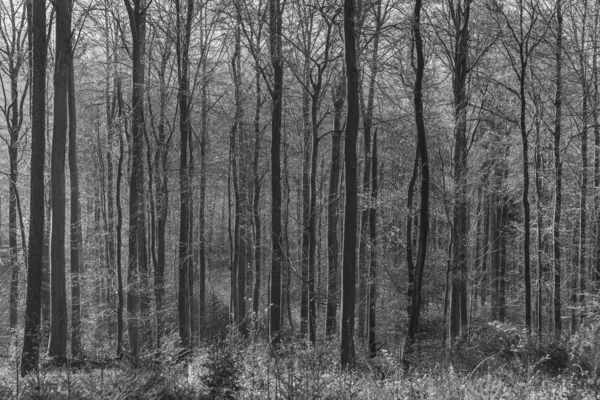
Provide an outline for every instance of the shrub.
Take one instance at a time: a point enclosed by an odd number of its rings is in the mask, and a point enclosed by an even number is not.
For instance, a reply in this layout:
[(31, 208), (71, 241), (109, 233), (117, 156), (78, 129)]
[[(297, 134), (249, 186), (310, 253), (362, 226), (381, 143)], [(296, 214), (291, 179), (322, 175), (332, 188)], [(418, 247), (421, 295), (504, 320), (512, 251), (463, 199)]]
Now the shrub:
[(199, 378), (209, 391), (209, 398), (214, 399), (234, 399), (236, 394), (241, 390), (240, 382), (241, 370), (241, 365), (239, 359), (239, 355), (233, 346), (229, 345), (225, 342), (221, 342), (211, 346), (206, 360), (202, 365), (207, 372)]

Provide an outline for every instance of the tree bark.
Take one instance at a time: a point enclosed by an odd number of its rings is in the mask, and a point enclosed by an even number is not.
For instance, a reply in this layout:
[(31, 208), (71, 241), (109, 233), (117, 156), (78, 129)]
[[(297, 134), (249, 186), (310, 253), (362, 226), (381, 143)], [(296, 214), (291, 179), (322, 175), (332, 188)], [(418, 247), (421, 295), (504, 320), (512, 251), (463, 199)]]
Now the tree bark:
[[(119, 131), (119, 154), (117, 170), (116, 185), (116, 204), (117, 214), (116, 237), (116, 261), (117, 283), (117, 295), (118, 299), (117, 306), (117, 339), (116, 356), (120, 359), (123, 353), (124, 315), (125, 299), (123, 284), (122, 269), (122, 237), (123, 215), (121, 203), (121, 185), (123, 174), (124, 148), (124, 143), (123, 132)], [(120, 79), (117, 78), (116, 86), (118, 103), (118, 114), (120, 120), (123, 116), (123, 111)]]
[(129, 255), (127, 285), (128, 283), (127, 298), (129, 349), (134, 358), (138, 356), (139, 350), (145, 347), (149, 329), (145, 329), (141, 339), (139, 335), (139, 326), (142, 321), (142, 326), (146, 325), (142, 319), (142, 313), (146, 313), (149, 308), (147, 295), (145, 291), (147, 287), (147, 261), (146, 240), (144, 184), (144, 131), (145, 127), (144, 116), (144, 66), (142, 58), (144, 42), (144, 29), (147, 6), (145, 0), (124, 0), (128, 14), (132, 38), (131, 52), (132, 56), (132, 134), (130, 192), (129, 207)]
[(595, 220), (595, 255), (594, 270), (592, 273), (592, 277), (596, 291), (600, 288), (600, 123), (598, 115), (598, 111), (600, 104), (598, 77), (598, 35), (600, 8), (600, 4), (595, 2), (593, 30), (593, 37), (592, 44), (593, 48), (592, 65), (592, 85), (593, 97), (592, 114), (594, 129), (594, 205), (596, 219)]
[(416, 338), (420, 311), (422, 278), (425, 265), (427, 240), (429, 224), (429, 164), (426, 133), (425, 128), (423, 97), (423, 79), (425, 63), (420, 21), (422, 4), (421, 0), (416, 0), (413, 17), (412, 26), (415, 40), (416, 60), (416, 74), (413, 94), (414, 102), (416, 128), (421, 170), (421, 182), (418, 249), (415, 270), (414, 286), (411, 301), (411, 311), (408, 328), (407, 350), (410, 355), (410, 349)]
[(45, 154), (45, 112), (46, 60), (47, 50), (45, 26), (46, 28), (45, 2), (37, 1), (29, 1), (27, 5), (29, 28), (32, 33), (32, 85), (31, 100), (32, 104), (31, 119), (32, 124), (31, 153), (31, 173), (29, 241), (28, 245), (29, 251), (27, 275), (27, 292), (23, 346), (20, 370), (21, 376), (27, 375), (38, 369), (40, 345), (40, 333), (43, 253), (44, 239), (44, 176)]
[(560, 156), (561, 125), (562, 121), (562, 74), (561, 70), (562, 66), (562, 37), (563, 31), (562, 0), (557, 0), (557, 12), (556, 16), (557, 20), (556, 45), (556, 91), (554, 103), (555, 109), (554, 134), (554, 148), (555, 186), (555, 202), (553, 234), (554, 252), (554, 291), (553, 295), (554, 317), (554, 332), (556, 339), (560, 338), (562, 330), (561, 311), (561, 257), (560, 226), (562, 199), (562, 164)]
[(66, 362), (68, 337), (67, 326), (67, 301), (65, 267), (65, 157), (68, 123), (67, 95), (69, 46), (70, 38), (70, 13), (69, 6), (66, 0), (57, 0), (55, 4), (56, 16), (56, 26), (54, 88), (54, 116), (51, 165), (52, 220), (51, 243), (51, 327), (48, 354), (56, 362), (60, 364)]
[(356, 146), (359, 124), (359, 106), (358, 91), (359, 73), (357, 65), (355, 21), (356, 10), (354, 0), (344, 0), (344, 41), (347, 87), (347, 116), (345, 138), (345, 186), (346, 200), (344, 216), (343, 258), (342, 269), (341, 339), (340, 348), (340, 363), (342, 368), (351, 368), (355, 361), (354, 338), (356, 266), (357, 218), (358, 207), (357, 168), (357, 151)]
[(467, 164), (467, 77), (469, 73), (468, 58), (469, 29), (471, 0), (466, 0), (458, 3), (455, 10), (450, 3), (455, 31), (453, 57), (453, 84), (455, 129), (454, 130), (454, 183), (455, 187), (453, 217), (453, 254), (450, 338), (454, 338), (466, 334), (467, 318), (467, 264), (468, 233)]
[(369, 218), (370, 250), (370, 260), (368, 290), (368, 337), (369, 353), (370, 357), (375, 357), (377, 353), (376, 330), (377, 291), (377, 233), (377, 208), (378, 186), (378, 173), (377, 134), (377, 128), (373, 135), (373, 141), (372, 170)]
[(70, 175), (70, 179), (71, 243), (71, 320), (71, 356), (76, 359), (80, 358), (82, 354), (81, 331), (81, 303), (80, 299), (81, 291), (81, 278), (80, 251), (82, 244), (82, 232), (81, 228), (79, 182), (77, 156), (77, 124), (74, 67), (74, 49), (69, 42), (68, 57), (68, 118), (69, 126), (68, 130), (69, 140), (68, 158)]
[[(191, 346), (191, 309), (190, 296), (191, 260), (192, 256), (190, 239), (191, 197), (189, 167), (188, 157), (191, 149), (188, 149), (190, 132), (189, 81), (188, 83), (189, 45), (193, 15), (194, 1), (188, 0), (185, 10), (181, 9), (180, 1), (176, 0), (175, 4), (177, 17), (177, 40), (176, 44), (179, 88), (178, 92), (179, 112), (180, 119), (179, 123), (180, 133), (180, 167), (179, 171), (180, 183), (180, 219), (178, 284), (178, 320), (179, 336), (183, 347), (187, 348)], [(185, 23), (181, 19), (185, 17)]]
[(331, 162), (327, 213), (328, 217), (328, 230), (327, 234), (328, 254), (328, 289), (326, 323), (326, 336), (331, 337), (335, 336), (337, 332), (337, 309), (339, 298), (339, 281), (340, 277), (339, 264), (338, 218), (340, 193), (340, 172), (342, 159), (341, 150), (341, 145), (343, 133), (341, 120), (344, 106), (345, 89), (345, 74), (341, 74), (338, 84), (332, 89), (332, 93), (334, 108), (334, 114), (331, 153)]
[(272, 135), (271, 154), (271, 188), (272, 192), (271, 215), (272, 262), (271, 269), (270, 302), (270, 320), (269, 333), (271, 345), (277, 347), (280, 342), (281, 312), (281, 267), (284, 255), (282, 246), (281, 223), (281, 178), (280, 155), (282, 112), (283, 80), (282, 35), (282, 12), (280, 0), (270, 0), (269, 5), (269, 33), (271, 62), (273, 70), (273, 86), (271, 91), (272, 105), (272, 121), (271, 131)]

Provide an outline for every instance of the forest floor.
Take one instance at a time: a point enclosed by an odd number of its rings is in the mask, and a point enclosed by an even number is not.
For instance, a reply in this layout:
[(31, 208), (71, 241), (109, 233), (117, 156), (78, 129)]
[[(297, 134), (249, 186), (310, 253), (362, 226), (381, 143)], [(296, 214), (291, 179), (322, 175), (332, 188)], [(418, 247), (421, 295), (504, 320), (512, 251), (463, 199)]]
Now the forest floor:
[(410, 366), (407, 372), (399, 350), (382, 348), (376, 358), (358, 357), (352, 372), (339, 371), (337, 342), (322, 342), (312, 346), (303, 341), (289, 341), (274, 355), (266, 343), (258, 341), (249, 343), (230, 338), (215, 344), (198, 347), (187, 362), (177, 362), (176, 351), (170, 357), (165, 353), (161, 359), (142, 359), (134, 366), (131, 360), (115, 361), (89, 360), (75, 368), (42, 368), (39, 374), (18, 380), (16, 357), (0, 359), (0, 399), (166, 399), (371, 399), (384, 400), (391, 399), (600, 399), (600, 388), (597, 370), (584, 372), (583, 368), (570, 362), (565, 350), (554, 345), (536, 346), (535, 350), (528, 349), (512, 328), (492, 324), (473, 333), (473, 340), (457, 346), (453, 351), (442, 350), (439, 341), (421, 340), (411, 357)]

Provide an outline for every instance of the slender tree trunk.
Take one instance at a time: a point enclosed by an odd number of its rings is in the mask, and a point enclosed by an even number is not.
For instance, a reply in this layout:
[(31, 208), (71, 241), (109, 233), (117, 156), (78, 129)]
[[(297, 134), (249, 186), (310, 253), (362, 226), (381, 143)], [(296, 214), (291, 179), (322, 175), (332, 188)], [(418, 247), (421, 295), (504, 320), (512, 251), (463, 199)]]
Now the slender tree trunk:
[(417, 143), (416, 148), (416, 152), (411, 177), (409, 181), (407, 195), (407, 211), (405, 239), (406, 241), (406, 258), (408, 275), (407, 296), (408, 303), (407, 312), (409, 317), (412, 313), (412, 298), (414, 287), (415, 278), (414, 251), (414, 242), (413, 225), (414, 213), (413, 204), (415, 187), (418, 176), (420, 156), (420, 152)]
[[(106, 41), (106, 46), (107, 62), (105, 79), (106, 79), (105, 93), (106, 111), (107, 134), (106, 157), (107, 183), (107, 237), (106, 241), (107, 245), (107, 260), (108, 272), (110, 279), (110, 285), (114, 285), (114, 276), (116, 275), (115, 256), (115, 202), (114, 191), (113, 151), (115, 131), (115, 114), (117, 101), (116, 94), (116, 66), (117, 58), (116, 49), (112, 48), (109, 42), (110, 34), (107, 34)], [(112, 96), (110, 90), (111, 74), (115, 85)], [(108, 9), (105, 13), (107, 23), (107, 32), (109, 27)], [(114, 327), (112, 320), (109, 326)], [(111, 50), (113, 53), (111, 59)]]
[[(302, 218), (301, 267), (301, 293), (300, 316), (300, 334), (308, 338), (309, 312), (309, 291), (310, 269), (311, 267), (309, 259), (311, 234), (310, 229), (311, 210), (310, 206), (311, 196), (310, 190), (311, 144), (311, 127), (310, 104), (310, 95), (307, 88), (309, 84), (309, 55), (307, 51), (304, 57), (304, 69), (303, 74), (305, 87), (302, 94), (302, 116), (303, 126), (302, 132), (303, 136), (302, 149)], [(310, 49), (310, 42), (305, 46)]]
[(469, 25), (471, 0), (466, 0), (456, 6), (454, 25), (455, 31), (454, 67), (453, 80), (455, 135), (454, 152), (454, 174), (455, 194), (453, 214), (453, 256), (452, 279), (451, 314), (451, 323), (450, 327), (451, 339), (466, 334), (467, 318), (467, 273), (468, 263), (467, 258), (468, 240), (467, 236), (468, 232), (467, 165), (467, 95), (468, 57)]
[(67, 93), (69, 45), (70, 39), (70, 15), (69, 6), (66, 0), (57, 0), (55, 4), (56, 14), (56, 26), (54, 88), (54, 116), (51, 165), (52, 221), (51, 244), (51, 327), (48, 354), (56, 363), (62, 363), (66, 361), (68, 336), (67, 301), (65, 267), (65, 157), (68, 123)]
[(556, 57), (556, 92), (554, 104), (555, 106), (554, 143), (554, 162), (556, 179), (555, 184), (555, 203), (553, 232), (554, 236), (553, 240), (554, 246), (554, 291), (553, 295), (554, 317), (554, 333), (556, 338), (560, 338), (562, 330), (561, 313), (561, 255), (560, 226), (562, 199), (562, 163), (560, 157), (561, 124), (562, 122), (562, 76), (561, 72), (562, 64), (562, 36), (563, 30), (562, 25), (563, 21), (562, 12), (562, 0), (557, 0), (557, 10)]
[(272, 346), (278, 346), (280, 342), (281, 312), (281, 267), (284, 255), (282, 246), (281, 223), (281, 178), (280, 155), (282, 112), (283, 80), (282, 35), (282, 12), (280, 0), (271, 0), (269, 3), (270, 49), (273, 72), (273, 85), (271, 93), (272, 101), (272, 124), (271, 131), (272, 135), (271, 154), (271, 188), (272, 192), (271, 217), (272, 262), (271, 271), (270, 300), (270, 324), (269, 335)]
[(337, 331), (337, 309), (339, 298), (339, 282), (340, 276), (339, 265), (338, 218), (340, 193), (340, 172), (342, 159), (341, 150), (341, 143), (343, 134), (342, 129), (342, 114), (344, 106), (345, 89), (345, 77), (343, 73), (336, 87), (332, 90), (334, 109), (334, 114), (331, 153), (331, 163), (327, 214), (328, 216), (328, 230), (327, 234), (328, 254), (328, 290), (326, 324), (326, 334), (329, 338), (335, 336)]
[(37, 1), (29, 1), (27, 5), (28, 20), (29, 28), (32, 34), (32, 83), (31, 100), (32, 104), (31, 119), (32, 126), (31, 151), (31, 187), (30, 196), (29, 251), (27, 275), (27, 294), (25, 316), (23, 347), (20, 371), (22, 377), (38, 369), (40, 346), (40, 332), (42, 293), (42, 275), (44, 236), (44, 176), (45, 154), (45, 117), (46, 57), (47, 53), (46, 40), (46, 17), (45, 2)]
[(411, 311), (408, 328), (407, 353), (411, 353), (411, 347), (415, 340), (418, 327), (421, 299), (421, 288), (423, 272), (425, 266), (427, 239), (429, 224), (429, 164), (426, 133), (425, 127), (423, 97), (422, 88), (425, 63), (420, 21), (422, 4), (420, 0), (416, 0), (413, 17), (412, 26), (415, 40), (416, 60), (416, 74), (413, 94), (414, 96), (415, 119), (421, 170), (421, 183), (418, 248), (415, 271), (414, 285), (411, 302)]
[(525, 301), (525, 321), (529, 335), (531, 332), (531, 287), (530, 244), (530, 223), (531, 215), (529, 197), (529, 166), (528, 135), (526, 123), (526, 113), (527, 99), (525, 89), (527, 63), (521, 53), (520, 86), (520, 90), (519, 94), (520, 100), (520, 129), (522, 141), (523, 173), (523, 186), (522, 201), (524, 213), (524, 235), (523, 239), (524, 259)]
[(368, 288), (368, 307), (369, 311), (368, 326), (368, 340), (370, 357), (375, 357), (377, 353), (376, 330), (377, 289), (377, 208), (378, 186), (378, 172), (377, 137), (377, 128), (373, 135), (372, 175), (371, 182), (371, 198), (369, 214), (370, 238), (370, 262)]
[[(180, 182), (180, 215), (179, 258), (178, 313), (178, 322), (179, 334), (182, 346), (191, 347), (191, 312), (192, 306), (190, 302), (191, 261), (192, 257), (190, 231), (191, 209), (191, 190), (188, 159), (192, 149), (188, 150), (190, 138), (190, 114), (188, 73), (189, 55), (189, 45), (193, 15), (194, 1), (188, 0), (185, 10), (181, 9), (180, 1), (177, 0), (175, 4), (177, 16), (177, 40), (176, 44), (179, 87), (178, 95), (180, 122), (180, 168), (179, 172)], [(181, 19), (185, 17), (185, 25)]]
[[(199, 213), (198, 217), (199, 227), (199, 320), (199, 329), (201, 338), (205, 338), (206, 328), (206, 244), (207, 243), (206, 232), (205, 212), (206, 206), (206, 179), (207, 175), (206, 168), (206, 151), (208, 136), (208, 86), (206, 52), (204, 49), (203, 54), (202, 66), (203, 76), (201, 92), (201, 110), (202, 114), (200, 148), (200, 175), (199, 198)], [(166, 183), (166, 175), (165, 177), (165, 185)]]
[(593, 97), (592, 112), (594, 131), (594, 206), (596, 219), (595, 220), (595, 257), (594, 270), (592, 276), (595, 286), (596, 292), (600, 287), (600, 121), (598, 117), (598, 109), (600, 104), (598, 77), (598, 35), (600, 8), (600, 4), (595, 1), (593, 39), (592, 78), (592, 85)]
[(78, 167), (77, 160), (77, 128), (75, 86), (73, 58), (73, 50), (72, 46), (69, 50), (68, 65), (68, 103), (69, 125), (69, 150), (68, 150), (70, 178), (70, 183), (71, 231), (71, 315), (71, 356), (76, 359), (81, 357), (82, 350), (81, 335), (81, 306), (80, 302), (81, 284), (80, 250), (82, 245), (82, 240), (81, 221), (79, 204), (80, 204)]
[(491, 297), (491, 320), (495, 322), (498, 318), (499, 310), (499, 286), (500, 264), (500, 233), (499, 222), (500, 220), (497, 190), (497, 184), (494, 184), (489, 203), (490, 211), (490, 240), (491, 244), (490, 257), (490, 275)]
[[(543, 233), (542, 198), (542, 189), (543, 185), (542, 170), (543, 166), (541, 142), (541, 117), (539, 109), (536, 104), (536, 111), (534, 121), (536, 132), (535, 167), (536, 199), (537, 233), (537, 260), (538, 276), (537, 289), (538, 293), (537, 304), (537, 329), (538, 343), (542, 341), (543, 315), (542, 288), (542, 281), (543, 277), (542, 273), (543, 265), (543, 241), (542, 237)], [(536, 95), (536, 101), (540, 98)]]
[[(483, 209), (484, 213), (483, 234), (482, 252), (481, 271), (482, 278), (481, 283), (480, 298), (482, 307), (486, 305), (486, 300), (489, 290), (488, 267), (489, 240), (490, 218), (489, 195), (487, 186), (483, 194)], [(486, 175), (485, 181), (487, 185), (488, 180)]]
[(17, 228), (17, 190), (18, 168), (18, 142), (19, 138), (17, 96), (17, 76), (11, 76), (12, 109), (9, 151), (10, 178), (9, 185), (9, 240), (10, 266), (11, 274), (9, 298), (9, 326), (11, 331), (16, 329), (18, 320), (17, 311), (19, 295), (19, 276), (18, 253)]
[(347, 91), (347, 114), (345, 144), (345, 189), (346, 197), (344, 223), (342, 278), (341, 329), (340, 362), (342, 368), (351, 368), (355, 361), (354, 339), (356, 267), (357, 217), (358, 208), (357, 169), (357, 153), (356, 146), (359, 124), (359, 106), (358, 91), (359, 73), (357, 65), (355, 21), (356, 10), (354, 0), (344, 0), (344, 38)]
[[(262, 88), (261, 84), (260, 67), (257, 61), (256, 68), (256, 100), (254, 122), (254, 149), (252, 170), (253, 182), (253, 193), (252, 206), (254, 234), (254, 247), (253, 251), (254, 265), (254, 280), (252, 302), (252, 314), (254, 330), (257, 332), (259, 327), (259, 317), (258, 319), (260, 297), (262, 253), (261, 251), (262, 241), (262, 231), (260, 213), (260, 202), (261, 180), (258, 169), (260, 158), (260, 147), (261, 135), (260, 131), (262, 99), (261, 94)], [(259, 26), (258, 40), (260, 40), (260, 28)]]
[[(121, 185), (123, 174), (124, 148), (124, 143), (123, 132), (119, 128), (119, 154), (117, 170), (116, 185), (116, 204), (117, 214), (116, 237), (116, 261), (117, 283), (117, 341), (116, 356), (120, 359), (123, 353), (124, 315), (125, 299), (123, 284), (122, 269), (122, 237), (123, 215), (121, 201)], [(123, 102), (121, 90), (121, 82), (117, 77), (117, 83), (118, 115), (120, 120), (123, 115)]]
[(581, 43), (579, 51), (579, 57), (580, 75), (582, 90), (582, 102), (581, 151), (582, 169), (581, 173), (580, 212), (580, 232), (578, 250), (578, 256), (579, 294), (578, 298), (580, 311), (580, 318), (582, 323), (585, 318), (585, 303), (586, 282), (587, 234), (587, 213), (588, 179), (588, 123), (589, 113), (588, 109), (589, 93), (589, 84), (587, 76), (586, 30), (588, 5), (587, 1), (584, 1), (583, 8), (583, 16), (581, 32)]

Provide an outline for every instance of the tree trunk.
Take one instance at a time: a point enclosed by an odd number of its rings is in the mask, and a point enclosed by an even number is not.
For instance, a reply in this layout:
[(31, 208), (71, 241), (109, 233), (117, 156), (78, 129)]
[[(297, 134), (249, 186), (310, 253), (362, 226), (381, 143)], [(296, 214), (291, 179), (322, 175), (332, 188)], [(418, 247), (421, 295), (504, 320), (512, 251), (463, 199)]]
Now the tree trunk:
[[(206, 328), (206, 231), (205, 213), (206, 203), (206, 151), (208, 136), (208, 80), (206, 76), (207, 67), (206, 52), (203, 51), (202, 69), (203, 73), (203, 78), (201, 92), (201, 110), (202, 114), (200, 148), (200, 175), (199, 198), (199, 213), (198, 217), (199, 229), (199, 323), (199, 333), (201, 338), (205, 338)], [(165, 176), (165, 185), (166, 183), (166, 174)]]
[(467, 259), (468, 235), (467, 162), (467, 77), (469, 73), (468, 54), (470, 7), (471, 1), (467, 0), (462, 3), (457, 4), (456, 9), (452, 11), (455, 16), (454, 22), (455, 36), (453, 55), (453, 82), (455, 135), (454, 152), (454, 180), (455, 188), (453, 216), (453, 254), (450, 338), (454, 338), (466, 334), (467, 318), (467, 273), (468, 263)]
[(407, 312), (409, 318), (412, 313), (412, 298), (414, 287), (415, 270), (414, 259), (414, 244), (413, 226), (414, 212), (413, 205), (415, 186), (418, 176), (420, 156), (419, 148), (417, 143), (415, 158), (413, 165), (413, 170), (409, 181), (407, 195), (407, 212), (405, 237), (406, 245), (406, 258), (408, 275), (407, 296), (408, 303)]
[[(127, 9), (132, 35), (132, 44), (131, 48), (132, 60), (132, 131), (131, 166), (129, 212), (129, 256), (127, 284), (128, 282), (127, 299), (129, 348), (134, 358), (138, 356), (139, 351), (145, 346), (149, 331), (141, 319), (149, 310), (147, 292), (147, 262), (146, 241), (144, 181), (144, 162), (143, 158), (145, 125), (144, 118), (144, 66), (142, 58), (144, 42), (144, 27), (147, 8), (144, 0), (124, 0)], [(142, 322), (143, 334), (140, 339), (139, 334), (140, 321)]]
[(326, 324), (326, 336), (331, 337), (335, 336), (337, 332), (337, 309), (339, 298), (339, 281), (340, 277), (339, 264), (338, 218), (340, 193), (340, 173), (342, 157), (341, 152), (341, 143), (343, 134), (342, 129), (342, 114), (344, 106), (345, 89), (345, 75), (341, 74), (342, 75), (335, 89), (332, 90), (332, 94), (334, 107), (334, 114), (331, 153), (331, 166), (329, 186), (328, 205), (327, 211), (328, 215), (328, 229), (327, 234), (328, 256), (328, 290)]
[(587, 274), (586, 269), (587, 247), (587, 212), (588, 178), (588, 122), (589, 114), (588, 110), (589, 90), (589, 83), (587, 77), (586, 30), (587, 18), (587, 0), (584, 5), (581, 33), (581, 42), (579, 52), (580, 77), (582, 90), (582, 109), (581, 114), (582, 118), (581, 133), (581, 158), (582, 162), (580, 204), (580, 231), (578, 251), (578, 256), (579, 294), (578, 298), (581, 315), (580, 318), (582, 323), (585, 318), (585, 306), (586, 278)]
[(537, 332), (538, 342), (541, 343), (542, 337), (543, 318), (542, 287), (542, 281), (543, 277), (542, 273), (543, 261), (543, 241), (542, 237), (543, 233), (542, 200), (542, 189), (543, 185), (542, 170), (543, 166), (542, 161), (541, 134), (542, 115), (537, 104), (539, 97), (536, 93), (535, 101), (536, 103), (536, 112), (534, 116), (534, 122), (536, 133), (535, 164), (536, 205), (537, 223), (537, 266), (538, 270), (537, 295)]
[[(253, 251), (254, 265), (254, 280), (252, 302), (252, 308), (253, 328), (257, 333), (259, 326), (259, 316), (258, 318), (259, 309), (261, 278), (261, 253), (262, 239), (260, 211), (260, 200), (261, 180), (258, 169), (260, 158), (260, 147), (261, 135), (260, 131), (262, 98), (261, 93), (262, 88), (261, 84), (260, 67), (257, 61), (256, 66), (256, 100), (254, 122), (254, 149), (252, 169), (253, 183), (252, 215), (253, 219), (254, 235), (254, 247)], [(258, 40), (260, 40), (260, 32), (262, 31), (259, 26)]]
[(346, 197), (344, 222), (342, 277), (341, 332), (340, 357), (341, 368), (351, 368), (355, 361), (354, 338), (356, 266), (357, 218), (358, 207), (357, 176), (357, 153), (356, 146), (359, 123), (359, 105), (358, 92), (359, 72), (357, 66), (355, 19), (356, 10), (354, 0), (344, 0), (344, 41), (347, 87), (347, 114), (345, 144), (345, 189)]
[(70, 183), (71, 231), (71, 322), (72, 326), (71, 333), (71, 356), (76, 359), (80, 358), (82, 350), (81, 337), (81, 306), (80, 302), (81, 284), (80, 250), (82, 246), (82, 230), (79, 203), (79, 182), (77, 158), (77, 127), (74, 67), (73, 63), (74, 49), (70, 45), (68, 60), (68, 92), (69, 144), (68, 157), (70, 176)]
[[(304, 89), (302, 95), (302, 115), (303, 127), (302, 131), (303, 135), (302, 150), (302, 231), (301, 254), (301, 293), (300, 316), (300, 334), (308, 338), (309, 302), (309, 288), (310, 270), (311, 266), (309, 261), (310, 245), (310, 226), (311, 210), (310, 206), (311, 196), (310, 190), (311, 144), (311, 127), (310, 104), (310, 95), (308, 91), (309, 79), (309, 55), (307, 51), (304, 56), (304, 69), (303, 73), (304, 81)], [(305, 46), (309, 47), (310, 43)]]
[(598, 45), (599, 9), (600, 4), (595, 2), (593, 31), (594, 36), (592, 42), (593, 46), (592, 71), (592, 84), (593, 98), (592, 112), (594, 131), (594, 207), (596, 219), (595, 220), (595, 261), (592, 276), (596, 291), (600, 288), (600, 122), (598, 116), (598, 109), (600, 104), (598, 77)]
[(9, 166), (10, 164), (9, 187), (9, 246), (11, 278), (10, 283), (9, 306), (9, 326), (11, 331), (16, 329), (18, 319), (17, 312), (19, 293), (19, 276), (18, 253), (17, 228), (17, 190), (18, 168), (18, 162), (19, 120), (18, 94), (17, 87), (18, 73), (12, 73), (11, 80), (11, 101), (12, 113), (7, 119), (10, 123)]
[[(176, 43), (177, 53), (178, 80), (179, 86), (178, 95), (180, 122), (180, 168), (179, 172), (180, 182), (180, 225), (179, 246), (178, 325), (180, 338), (182, 346), (186, 348), (191, 346), (191, 305), (190, 301), (191, 255), (190, 225), (191, 211), (191, 197), (189, 167), (188, 156), (192, 149), (188, 150), (190, 131), (190, 121), (189, 88), (188, 78), (189, 48), (194, 2), (189, 0), (185, 11), (181, 9), (179, 0), (175, 3), (177, 18), (177, 39)], [(185, 25), (181, 18), (185, 16)]]
[(22, 377), (38, 369), (40, 345), (40, 334), (43, 253), (44, 239), (44, 175), (45, 153), (45, 115), (46, 59), (47, 51), (45, 25), (46, 27), (45, 2), (37, 1), (29, 1), (27, 5), (27, 9), (29, 28), (32, 34), (32, 83), (31, 100), (32, 104), (31, 119), (32, 126), (31, 151), (31, 176), (29, 239), (28, 247), (29, 251), (27, 275), (27, 291), (23, 348), (20, 371)]
[(378, 185), (378, 174), (377, 141), (377, 128), (373, 135), (372, 175), (371, 182), (371, 197), (369, 214), (370, 238), (370, 262), (368, 288), (368, 308), (369, 312), (368, 325), (368, 341), (370, 357), (375, 357), (377, 353), (376, 330), (377, 289), (377, 232), (377, 207)]
[(422, 87), (425, 64), (420, 20), (422, 4), (420, 0), (416, 0), (413, 17), (412, 25), (415, 41), (416, 58), (417, 62), (414, 89), (414, 103), (416, 128), (421, 170), (421, 183), (419, 225), (418, 249), (415, 270), (414, 286), (411, 301), (411, 311), (408, 328), (407, 353), (410, 354), (412, 345), (416, 338), (420, 310), (422, 278), (425, 265), (427, 239), (429, 224), (429, 164), (425, 125)]
[(280, 0), (270, 0), (269, 5), (270, 49), (273, 72), (273, 85), (271, 93), (272, 101), (272, 125), (271, 130), (272, 134), (271, 155), (271, 188), (272, 192), (271, 215), (272, 264), (271, 269), (270, 302), (270, 326), (269, 335), (272, 346), (278, 346), (280, 342), (281, 312), (281, 266), (284, 257), (281, 239), (281, 187), (280, 152), (282, 114), (283, 78), (282, 35), (282, 13)]
[[(499, 286), (500, 264), (500, 243), (501, 237), (499, 224), (500, 220), (497, 190), (498, 186), (496, 182), (493, 187), (489, 203), (490, 213), (490, 233), (489, 233), (491, 245), (490, 256), (490, 276), (491, 298), (491, 320), (494, 321), (498, 320), (499, 308)], [(497, 174), (495, 174), (496, 180), (497, 178)]]
[(562, 0), (557, 0), (557, 7), (556, 60), (556, 92), (554, 104), (555, 106), (554, 143), (554, 163), (556, 177), (555, 186), (555, 204), (553, 228), (554, 256), (554, 291), (553, 295), (554, 315), (554, 332), (556, 339), (560, 338), (562, 330), (561, 313), (561, 255), (560, 232), (560, 226), (562, 199), (562, 163), (560, 157), (561, 121), (562, 123), (562, 77), (561, 73), (562, 61), (562, 25), (563, 21), (562, 12)]
[(60, 364), (66, 362), (68, 337), (67, 326), (67, 301), (65, 267), (65, 157), (68, 123), (67, 94), (69, 45), (70, 39), (70, 17), (69, 6), (65, 0), (57, 0), (55, 4), (56, 14), (56, 26), (54, 88), (54, 115), (51, 164), (52, 220), (51, 245), (51, 328), (48, 355)]

